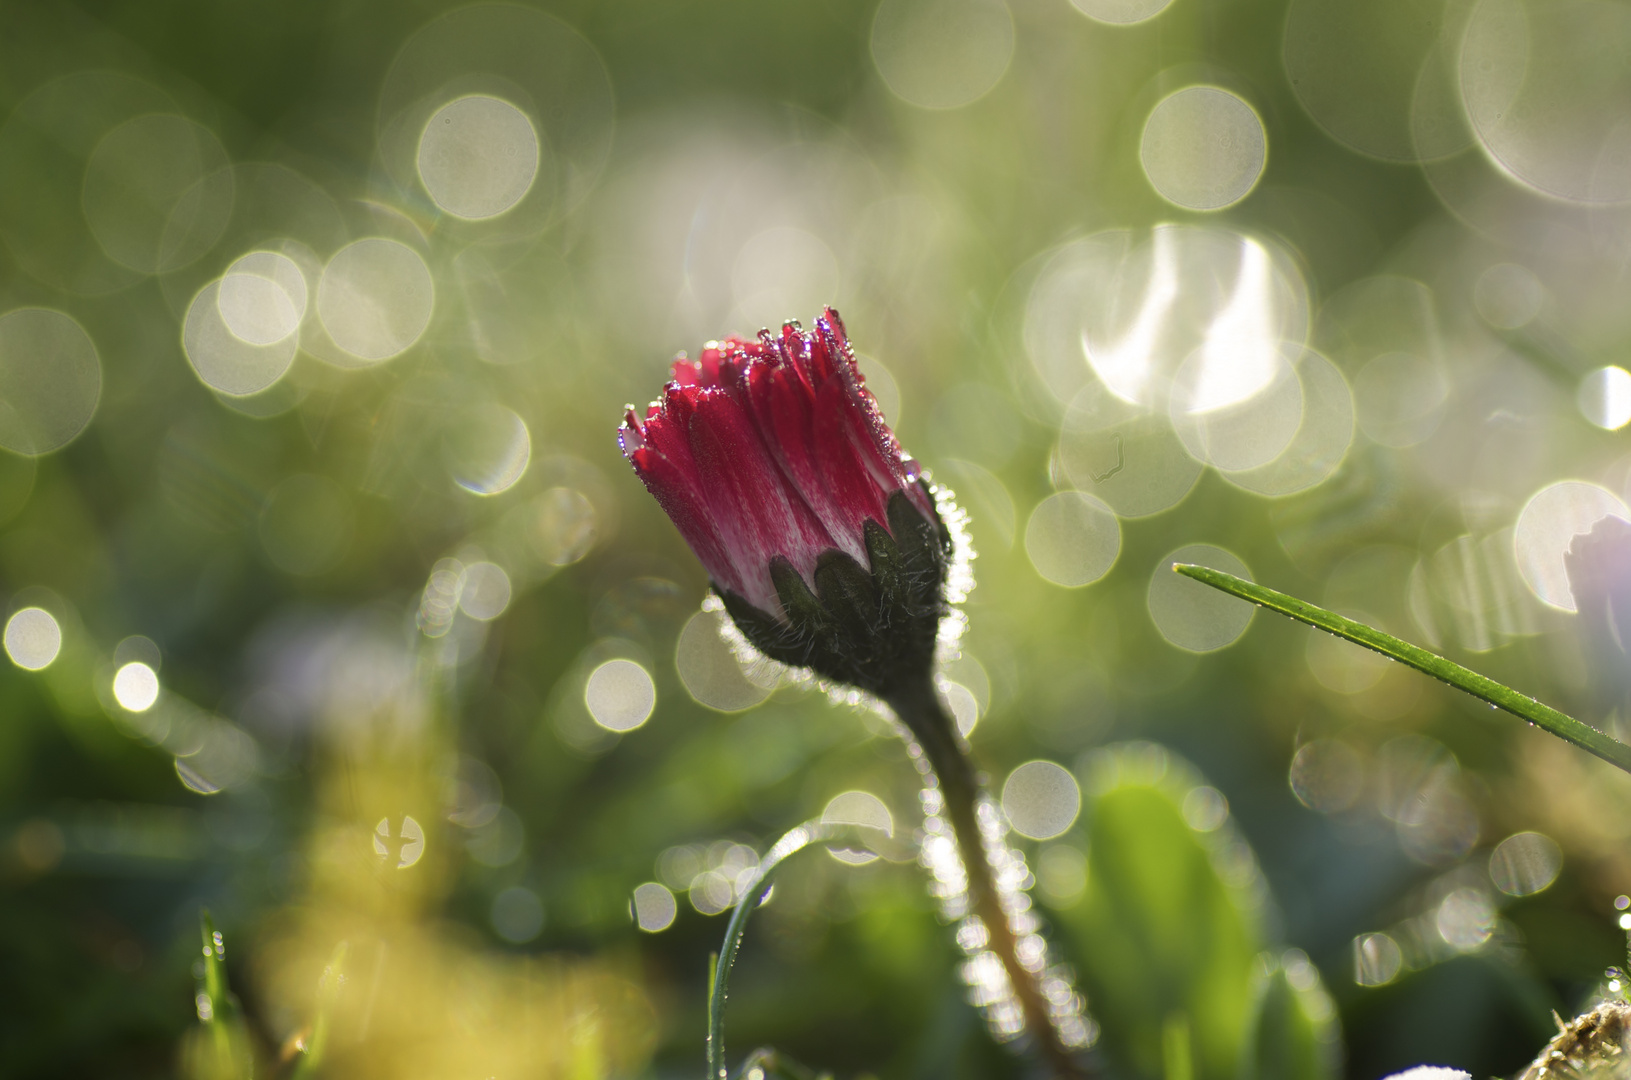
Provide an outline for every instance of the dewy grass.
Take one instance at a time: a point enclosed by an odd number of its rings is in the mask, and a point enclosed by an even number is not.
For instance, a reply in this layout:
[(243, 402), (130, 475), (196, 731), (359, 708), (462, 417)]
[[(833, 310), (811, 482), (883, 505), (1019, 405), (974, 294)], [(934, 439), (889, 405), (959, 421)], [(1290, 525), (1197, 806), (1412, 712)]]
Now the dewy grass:
[(1275, 590), (1208, 567), (1189, 564), (1174, 564), (1173, 570), (1202, 583), (1370, 649), (1409, 666), (1540, 727), (1631, 774), (1631, 747), (1560, 711), (1449, 660), (1376, 629)]

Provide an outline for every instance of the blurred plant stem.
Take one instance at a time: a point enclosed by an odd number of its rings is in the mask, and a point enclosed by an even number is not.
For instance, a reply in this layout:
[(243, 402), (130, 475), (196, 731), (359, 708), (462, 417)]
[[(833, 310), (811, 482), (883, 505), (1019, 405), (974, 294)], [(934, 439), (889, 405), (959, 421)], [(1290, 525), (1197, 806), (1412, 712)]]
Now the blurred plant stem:
[(1582, 722), (1502, 684), (1384, 632), (1280, 592), (1204, 566), (1175, 563), (1173, 570), (1197, 581), (1375, 651), (1407, 665), (1534, 724), (1631, 774), (1631, 747)]
[(1035, 974), (1023, 964), (986, 848), (978, 815), (981, 787), (965, 743), (928, 677), (919, 682), (909, 683), (885, 699), (920, 745), (937, 781), (944, 804), (943, 813), (952, 830), (967, 875), (969, 911), (980, 919), (988, 935), (987, 947), (1000, 959), (1021, 1008), (1027, 1028), (1054, 1075), (1061, 1077), (1081, 1077), (1086, 1071), (1062, 1040)]
[(342, 940), (336, 947), (330, 962), (325, 968), (319, 986), (316, 1010), (312, 1023), (310, 1034), (303, 1047), (301, 1057), (292, 1075), (292, 1080), (304, 1080), (315, 1075), (322, 1064), (328, 1042), (332, 1017), (340, 986), (344, 980), (343, 967), (349, 947), (348, 942)]
[[(721, 951), (710, 956), (708, 1003), (708, 1031), (706, 1047), (709, 1080), (729, 1080), (723, 1036), (724, 1009), (728, 998), (728, 984), (751, 915), (768, 895), (771, 876), (782, 861), (814, 842), (827, 839), (852, 830), (845, 826), (812, 821), (795, 828), (782, 836), (764, 856), (749, 887), (743, 891), (728, 923)], [(743, 1070), (744, 1075), (753, 1062), (768, 1055), (774, 1058), (774, 1051), (762, 1049), (751, 1055)]]
[(183, 1073), (198, 1080), (249, 1080), (253, 1075), (253, 1054), (237, 1003), (229, 988), (226, 975), (224, 936), (215, 927), (209, 911), (200, 910), (200, 929), (202, 945), (202, 963), (195, 1002), (200, 1025), (185, 1042), (183, 1048)]

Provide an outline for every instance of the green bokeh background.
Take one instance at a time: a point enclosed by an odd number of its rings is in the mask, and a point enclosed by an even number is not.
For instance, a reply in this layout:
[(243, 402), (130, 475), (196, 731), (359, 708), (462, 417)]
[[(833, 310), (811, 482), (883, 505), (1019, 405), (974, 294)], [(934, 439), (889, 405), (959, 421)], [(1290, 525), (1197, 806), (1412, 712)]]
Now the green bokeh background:
[[(652, 399), (674, 354), (735, 331), (760, 303), (841, 307), (855, 346), (897, 386), (896, 433), (917, 458), (963, 495), (978, 556), (965, 645), (990, 684), (972, 747), (995, 785), (1030, 759), (1058, 761), (1084, 784), (1083, 814), (1062, 838), (1019, 844), (1038, 873), (1037, 906), (1103, 1030), (1097, 1054), (1113, 1076), (1378, 1076), (1423, 1062), (1489, 1075), (1517, 1071), (1626, 953), (1611, 901), (1631, 888), (1631, 785), (1606, 767), (1402, 669), (1346, 694), (1316, 678), (1308, 630), (1260, 615), (1230, 648), (1198, 656), (1165, 641), (1145, 602), (1162, 557), (1187, 543), (1225, 547), (1266, 584), (1369, 617), (1594, 723), (1618, 729), (1620, 691), (1584, 627), (1533, 599), (1518, 576), (1509, 533), (1529, 495), (1557, 479), (1586, 479), (1624, 498), (1631, 447), (1576, 408), (1580, 379), (1626, 357), (1624, 220), (1529, 191), (1474, 148), (1428, 166), (1358, 153), (1298, 100), (1285, 3), (1183, 0), (1134, 27), (1094, 22), (1064, 0), (1014, 0), (1012, 59), (991, 91), (960, 108), (926, 110), (893, 94), (874, 60), (872, 0), (611, 0), (536, 6), (550, 40), (592, 45), (612, 93), (534, 102), (547, 133), (577, 122), (608, 155), (561, 182), (584, 195), (473, 226), (452, 220), (380, 150), (382, 86), (405, 43), (449, 4), (177, 2), (0, 4), (0, 112), (12, 117), (43, 86), (78, 71), (118, 71), (214, 134), (233, 163), (273, 162), (308, 180), (305, 242), (321, 262), (346, 240), (389, 235), (419, 252), (437, 289), (429, 330), (401, 356), (349, 371), (304, 347), (278, 385), (248, 405), (223, 401), (189, 367), (180, 327), (193, 293), (239, 255), (294, 228), (238, 195), (236, 224), (194, 262), (87, 291), (37, 269), (86, 243), (74, 173), (45, 173), (51, 138), (1, 143), (0, 311), (36, 306), (67, 312), (96, 343), (102, 382), (93, 420), (71, 444), (40, 457), (0, 453), (0, 577), (12, 610), (40, 603), (63, 624), (64, 651), (46, 672), (0, 668), (0, 1074), (159, 1077), (190, 1071), (199, 908), (213, 911), (260, 1074), (288, 1074), (278, 1053), (311, 1022), (319, 967), (294, 958), (368, 940), (370, 914), (498, 966), (527, 956), (611, 972), (641, 1005), (608, 1013), (607, 1054), (510, 1074), (695, 1076), (702, 1067), (706, 968), (725, 926), (678, 894), (678, 919), (658, 934), (634, 927), (628, 897), (676, 847), (737, 842), (759, 851), (847, 789), (875, 793), (907, 832), (920, 817), (906, 752), (877, 719), (794, 686), (733, 714), (694, 701), (676, 664), (676, 642), (706, 593), (705, 575), (619, 456), (613, 434), (624, 404)], [(1391, 447), (1358, 430), (1339, 470), (1314, 489), (1269, 500), (1207, 472), (1177, 506), (1122, 524), (1114, 568), (1082, 589), (1045, 582), (1024, 543), (1032, 508), (1070, 483), (1057, 454), (1065, 411), (1026, 352), (1026, 300), (1055, 247), (1098, 232), (1170, 222), (1233, 230), (1278, 245), (1309, 292), (1309, 338), (1351, 382), (1410, 314), (1385, 305), (1345, 324), (1327, 300), (1377, 274), (1420, 281), (1447, 390), (1430, 436)], [(1028, 1063), (994, 1044), (958, 980), (958, 950), (911, 861), (850, 867), (816, 852), (793, 861), (748, 935), (729, 1016), (731, 1047), (769, 1046), (844, 1077), (1019, 1076)], [(1267, 168), (1249, 196), (1213, 214), (1166, 203), (1140, 169), (1139, 136), (1155, 102), (1191, 82), (1224, 86), (1251, 103), (1267, 133)], [(1337, 88), (1397, 137), (1429, 39), (1457, 34), (1464, 6), (1307, 3), (1298, 9), (1362, 43)], [(155, 645), (164, 692), (254, 740), (253, 766), (215, 795), (182, 784), (174, 756), (111, 702), (111, 672)], [(440, 559), (503, 565), (515, 592), (501, 617), (428, 638), (414, 622)], [(453, 483), (460, 448), (490, 432), (491, 404), (509, 407), (530, 429), (530, 464), (513, 487), (479, 496)], [(593, 726), (582, 703), (587, 672), (614, 656), (642, 663), (657, 689), (651, 720), (620, 737)], [(1564, 854), (1555, 883), (1521, 899), (1495, 891), (1486, 867), (1495, 844), (1522, 830), (1546, 833)], [(1350, 796), (1310, 807), (1287, 781), (1298, 747), (1323, 738), (1351, 748)], [(1511, 327), (1476, 302), (1483, 272), (1503, 262), (1526, 267), (1542, 292), (1538, 314)], [(495, 867), (458, 815), (457, 776), (473, 776), (521, 844)], [(1487, 942), (1460, 951), (1434, 935), (1442, 902), (1459, 888), (1494, 905)], [(378, 815), (423, 823), (425, 859), (398, 872), (375, 861), (368, 837)], [(1356, 982), (1355, 938), (1381, 931), (1405, 943), (1405, 966), (1379, 987)], [(837, 277), (804, 274), (786, 233), (744, 264), (739, 249), (769, 228), (797, 228), (823, 242)], [(519, 886), (541, 901), (542, 928), (516, 943), (494, 927), (494, 898)], [(334, 1070), (400, 1073), (363, 1030), (336, 1023)], [(1230, 809), (1223, 830), (1197, 828), (1186, 792), (1215, 787)], [(479, 978), (435, 987), (448, 1016), (480, 998)], [(485, 54), (450, 36), (442, 59), (479, 74)], [(356, 967), (353, 994), (387, 969)]]

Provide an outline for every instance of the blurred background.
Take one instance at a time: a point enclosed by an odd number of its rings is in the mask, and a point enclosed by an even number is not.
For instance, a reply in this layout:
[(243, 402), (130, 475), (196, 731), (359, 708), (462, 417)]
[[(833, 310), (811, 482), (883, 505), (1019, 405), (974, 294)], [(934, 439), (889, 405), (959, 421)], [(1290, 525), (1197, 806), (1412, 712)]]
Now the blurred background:
[[(978, 554), (965, 646), (942, 686), (1013, 826), (1059, 959), (1073, 966), (1112, 1076), (1375, 1076), (1423, 1062), (1510, 1074), (1574, 1011), (1618, 989), (1604, 970), (1626, 958), (1631, 782), (1602, 763), (1403, 668), (1175, 577), (1175, 559), (1242, 573), (1424, 644), (1626, 738), (1626, 639), (1563, 561), (1574, 536), (1630, 511), (1631, 6), (1621, 0), (740, 0), (510, 4), (98, 1), (0, 6), (0, 577), (8, 604), (0, 685), (0, 1072), (13, 1076), (229, 1075), (206, 1039), (231, 1015), (237, 1075), (291, 1075), (317, 1040), (328, 1076), (695, 1076), (702, 1067), (706, 976), (729, 906), (777, 836), (823, 811), (911, 834), (921, 823), (913, 768), (882, 720), (738, 662), (719, 640), (700, 568), (616, 451), (621, 407), (653, 399), (676, 352), (838, 306), (870, 387), (907, 448), (960, 497)], [(789, 862), (737, 965), (727, 1035), (737, 1054), (762, 1044), (844, 1077), (1022, 1076), (1026, 1061), (994, 1043), (959, 979), (960, 955), (913, 861), (809, 852)], [(208, 965), (198, 956), (201, 907), (223, 935)], [(221, 960), (239, 1008), (204, 987)]]

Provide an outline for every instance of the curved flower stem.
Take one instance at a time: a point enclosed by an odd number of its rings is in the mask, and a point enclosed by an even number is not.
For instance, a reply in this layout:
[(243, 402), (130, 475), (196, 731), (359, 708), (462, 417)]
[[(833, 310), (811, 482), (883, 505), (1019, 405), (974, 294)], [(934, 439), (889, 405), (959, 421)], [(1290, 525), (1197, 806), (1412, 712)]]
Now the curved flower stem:
[(1388, 634), (1280, 592), (1204, 566), (1176, 563), (1173, 570), (1197, 581), (1381, 653), (1534, 724), (1625, 771), (1631, 772), (1631, 747), (1582, 722), (1502, 684)]
[(810, 821), (789, 831), (774, 844), (761, 861), (751, 884), (742, 894), (729, 920), (721, 952), (712, 957), (710, 962), (706, 1055), (709, 1080), (729, 1080), (723, 1036), (724, 1013), (730, 976), (743, 941), (748, 920), (769, 894), (770, 878), (781, 862), (814, 842), (830, 839), (853, 830), (849, 826)]
[(987, 947), (1001, 960), (1024, 1016), (1026, 1025), (1053, 1074), (1063, 1079), (1086, 1076), (1083, 1066), (1062, 1041), (1036, 977), (1020, 960), (1016, 940), (985, 848), (978, 816), (980, 784), (954, 721), (946, 712), (928, 678), (917, 684), (908, 684), (885, 699), (920, 745), (937, 779), (944, 803), (944, 816), (951, 826), (968, 879), (969, 910), (983, 922), (988, 935)]

